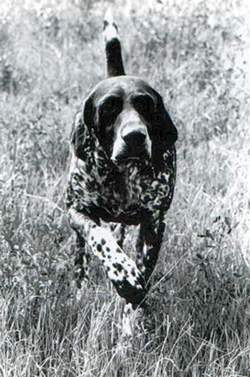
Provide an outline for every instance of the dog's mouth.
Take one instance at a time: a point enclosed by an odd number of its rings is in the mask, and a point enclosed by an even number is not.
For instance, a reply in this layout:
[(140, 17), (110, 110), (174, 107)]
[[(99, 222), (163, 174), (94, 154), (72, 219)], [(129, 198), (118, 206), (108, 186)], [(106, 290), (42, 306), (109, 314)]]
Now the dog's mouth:
[(124, 164), (131, 162), (140, 162), (149, 161), (150, 157), (148, 152), (144, 149), (140, 151), (139, 151), (136, 153), (131, 154), (127, 151), (124, 151), (120, 153), (116, 156), (111, 158), (111, 160), (115, 165)]
[(132, 121), (128, 122), (119, 128), (114, 138), (113, 147), (111, 155), (111, 159), (116, 165), (121, 164), (125, 164), (129, 162), (142, 162), (150, 159), (151, 155), (151, 142), (146, 126), (143, 124), (136, 117), (136, 122)]

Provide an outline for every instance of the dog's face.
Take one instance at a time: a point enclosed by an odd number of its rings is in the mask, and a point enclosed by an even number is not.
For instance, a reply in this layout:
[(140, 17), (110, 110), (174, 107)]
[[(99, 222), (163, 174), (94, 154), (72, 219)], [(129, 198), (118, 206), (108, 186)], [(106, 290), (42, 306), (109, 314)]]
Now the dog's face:
[(156, 153), (163, 149), (168, 145), (172, 145), (177, 140), (177, 132), (164, 106), (161, 96), (143, 81), (137, 78), (128, 76), (121, 76), (102, 81), (92, 92), (85, 102), (83, 112), (83, 122), (87, 127), (92, 129), (109, 157), (116, 164), (123, 163), (130, 160), (139, 160), (152, 159)]

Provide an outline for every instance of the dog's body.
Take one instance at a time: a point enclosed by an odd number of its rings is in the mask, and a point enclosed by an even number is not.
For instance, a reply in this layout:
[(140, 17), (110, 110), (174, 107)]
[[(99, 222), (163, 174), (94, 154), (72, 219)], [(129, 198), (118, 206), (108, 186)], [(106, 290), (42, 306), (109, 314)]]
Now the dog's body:
[[(134, 76), (125, 76), (117, 30), (115, 23), (105, 20), (104, 31), (106, 42), (107, 67), (110, 78), (104, 80), (97, 85), (84, 102), (83, 111), (76, 116), (72, 134), (72, 158), (66, 199), (70, 223), (77, 235), (77, 261), (81, 263), (80, 277), (86, 276), (90, 249), (102, 262), (107, 274), (119, 294), (135, 307), (143, 304), (148, 287), (147, 283), (156, 263), (162, 240), (164, 229), (164, 217), (172, 200), (175, 181), (176, 163), (174, 142), (177, 138), (177, 132), (164, 106), (161, 96), (144, 81)], [(137, 259), (136, 263), (123, 252), (122, 244), (125, 225), (140, 225), (137, 246)], [(104, 224), (109, 222), (122, 224), (122, 232), (120, 240), (116, 240), (112, 232)]]

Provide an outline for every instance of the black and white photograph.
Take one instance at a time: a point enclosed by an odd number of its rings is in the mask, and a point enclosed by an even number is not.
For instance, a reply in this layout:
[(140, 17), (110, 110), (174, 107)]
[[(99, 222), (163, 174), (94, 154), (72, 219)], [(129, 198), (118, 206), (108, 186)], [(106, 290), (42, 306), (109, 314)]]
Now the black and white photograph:
[(0, 6), (0, 377), (250, 377), (250, 58), (250, 4), (245, 0), (17, 0), (2, 0)]

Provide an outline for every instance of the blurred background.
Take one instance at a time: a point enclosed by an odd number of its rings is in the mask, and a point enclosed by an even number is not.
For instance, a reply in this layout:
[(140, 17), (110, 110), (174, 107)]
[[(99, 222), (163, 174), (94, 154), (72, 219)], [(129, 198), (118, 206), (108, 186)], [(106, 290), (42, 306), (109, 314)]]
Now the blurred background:
[[(203, 376), (250, 377), (250, 260), (249, 171), (250, 31), (249, 22), (250, 6), (246, 0), (172, 0), (130, 1), (72, 0), (56, 1), (6, 0), (1, 2), (0, 27), (0, 319), (0, 376), (109, 376)], [(92, 87), (105, 76), (105, 60), (102, 36), (103, 15), (108, 7), (112, 8), (120, 31), (126, 72), (146, 78), (162, 95), (179, 132), (177, 145), (178, 173), (175, 197), (167, 218), (167, 230), (150, 297), (153, 309), (150, 334), (144, 339), (136, 339), (125, 360), (121, 360), (117, 352), (123, 303), (115, 294), (96, 261), (91, 262), (91, 281), (77, 301), (73, 279), (73, 239), (65, 216), (63, 199), (69, 153), (69, 138), (73, 116)], [(134, 241), (135, 229), (127, 234), (127, 250)]]

